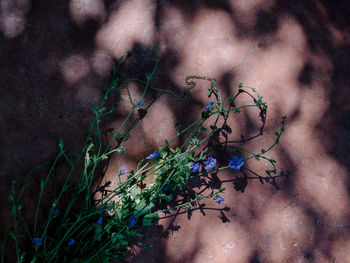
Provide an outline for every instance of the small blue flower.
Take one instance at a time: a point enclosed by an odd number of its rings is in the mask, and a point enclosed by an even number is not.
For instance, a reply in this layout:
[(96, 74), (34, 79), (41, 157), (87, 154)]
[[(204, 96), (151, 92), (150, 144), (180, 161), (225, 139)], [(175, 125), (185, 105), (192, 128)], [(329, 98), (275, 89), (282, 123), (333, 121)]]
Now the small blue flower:
[(123, 167), (120, 171), (120, 172), (122, 175), (128, 173), (128, 171)]
[(232, 156), (231, 160), (229, 162), (230, 169), (240, 170), (244, 163), (242, 156), (241, 158), (240, 158), (236, 156)]
[(262, 102), (262, 100), (260, 98), (257, 102), (259, 103), (257, 104), (261, 104)]
[(44, 245), (43, 244), (42, 238), (36, 237), (34, 237), (32, 241), (32, 242), (40, 245)]
[(60, 215), (60, 211), (57, 209), (50, 208), (49, 211), (51, 216), (56, 217)]
[(159, 152), (154, 152), (156, 153), (151, 154), (147, 157), (145, 158), (149, 160), (158, 158), (159, 156)]
[(208, 160), (209, 161), (203, 162), (205, 166), (203, 167), (207, 170), (212, 169), (216, 167), (217, 160), (213, 158), (210, 156), (209, 155)]
[(212, 199), (216, 201), (216, 203), (218, 203), (219, 204), (224, 201), (224, 198), (220, 197), (216, 197)]
[(209, 111), (213, 109), (214, 108), (213, 103), (213, 101), (211, 101), (207, 103), (206, 106), (206, 111)]
[(141, 107), (144, 106), (144, 102), (143, 101), (139, 101), (141, 102), (137, 103), (137, 107)]
[(193, 163), (192, 161), (191, 165), (192, 169), (192, 173), (194, 173), (198, 171), (200, 167), (200, 163), (198, 162)]
[(70, 238), (68, 244), (67, 245), (68, 247), (72, 246), (75, 242), (76, 241), (72, 238)]
[(101, 215), (96, 223), (99, 225), (101, 225), (103, 220), (103, 218)]
[(133, 227), (135, 225), (136, 221), (135, 222), (135, 217), (133, 214), (129, 219), (129, 226)]

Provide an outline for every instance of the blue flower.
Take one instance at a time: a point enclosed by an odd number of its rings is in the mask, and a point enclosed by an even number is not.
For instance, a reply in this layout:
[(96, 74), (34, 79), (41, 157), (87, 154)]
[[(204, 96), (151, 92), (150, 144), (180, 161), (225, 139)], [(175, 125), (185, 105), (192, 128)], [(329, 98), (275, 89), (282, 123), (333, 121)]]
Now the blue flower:
[(141, 107), (144, 106), (144, 102), (143, 101), (139, 101), (141, 102), (137, 103), (137, 107)]
[(68, 244), (67, 245), (68, 247), (72, 246), (75, 242), (76, 241), (72, 238), (70, 238)]
[(123, 167), (120, 171), (120, 172), (122, 175), (128, 173), (128, 171)]
[(194, 173), (198, 171), (200, 167), (200, 163), (198, 162), (193, 163), (192, 161), (191, 165), (192, 169), (192, 173)]
[(206, 111), (209, 111), (213, 109), (214, 108), (213, 103), (213, 101), (211, 101), (207, 103), (206, 106)]
[(33, 238), (32, 242), (40, 245), (44, 245), (43, 244), (42, 238), (36, 237), (34, 238)]
[(133, 227), (135, 225), (136, 221), (135, 222), (135, 217), (133, 214), (129, 219), (129, 226)]
[(99, 225), (101, 225), (103, 220), (103, 218), (101, 215), (96, 223)]
[(204, 166), (205, 164), (204, 168), (207, 170), (212, 169), (216, 167), (217, 160), (213, 158), (210, 155), (208, 158), (208, 161), (204, 162)]
[(57, 209), (50, 208), (49, 211), (51, 216), (56, 217), (60, 215), (60, 211)]
[(236, 156), (232, 156), (231, 160), (229, 162), (230, 169), (240, 170), (244, 163), (242, 156), (241, 158), (240, 158)]
[(218, 203), (219, 204), (224, 201), (224, 198), (220, 197), (216, 197), (212, 199), (216, 201), (216, 203)]
[(145, 158), (149, 160), (158, 158), (159, 156), (159, 152), (156, 152), (152, 154)]

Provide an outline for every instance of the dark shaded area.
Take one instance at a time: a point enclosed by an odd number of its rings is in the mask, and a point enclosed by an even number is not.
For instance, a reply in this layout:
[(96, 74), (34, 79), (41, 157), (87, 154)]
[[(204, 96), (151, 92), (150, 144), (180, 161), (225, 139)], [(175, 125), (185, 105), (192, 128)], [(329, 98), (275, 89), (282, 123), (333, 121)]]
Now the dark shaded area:
[(267, 12), (263, 10), (258, 10), (255, 15), (257, 20), (255, 25), (254, 32), (256, 36), (261, 36), (270, 34), (276, 32), (278, 28), (278, 20), (276, 16), (271, 12)]
[(259, 258), (259, 256), (257, 252), (255, 252), (249, 262), (250, 263), (261, 263), (262, 262)]
[(312, 65), (310, 63), (306, 63), (303, 68), (299, 75), (298, 80), (300, 84), (304, 85), (308, 85), (312, 83), (313, 69)]

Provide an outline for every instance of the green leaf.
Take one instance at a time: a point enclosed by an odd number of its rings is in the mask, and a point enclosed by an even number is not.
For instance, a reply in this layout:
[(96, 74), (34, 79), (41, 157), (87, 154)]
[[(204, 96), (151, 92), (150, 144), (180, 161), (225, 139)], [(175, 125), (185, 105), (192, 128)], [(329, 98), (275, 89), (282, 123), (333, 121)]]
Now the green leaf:
[(199, 160), (202, 160), (204, 155), (204, 152), (202, 150), (200, 154)]
[(99, 241), (101, 241), (103, 230), (101, 225), (96, 224), (95, 229), (94, 240)]
[(205, 111), (204, 110), (201, 114), (201, 119), (204, 120), (208, 119), (209, 115), (209, 112)]
[(175, 124), (175, 128), (178, 133), (181, 133), (182, 129), (179, 123), (177, 121)]
[(12, 182), (13, 185), (19, 185), (15, 179), (13, 179)]
[(265, 153), (266, 152), (265, 149), (261, 149), (261, 153)]
[(143, 245), (139, 243), (136, 243), (135, 245), (140, 248), (147, 249), (151, 248), (152, 246), (152, 244), (149, 244)]
[(150, 226), (158, 222), (159, 218), (158, 214), (157, 212), (153, 212), (155, 213), (148, 214), (144, 216), (143, 221), (143, 226)]
[(213, 83), (211, 83), (211, 85), (209, 89), (208, 90), (208, 97), (210, 97), (213, 91)]
[(137, 198), (135, 197), (140, 194), (140, 190), (136, 187), (135, 187), (130, 190), (130, 194), (131, 194), (133, 198)]
[(159, 198), (165, 200), (166, 202), (170, 202), (173, 198), (173, 195), (171, 194), (167, 195), (165, 194), (161, 194), (160, 193)]
[(64, 140), (60, 139), (58, 145), (60, 150), (62, 151), (64, 146), (63, 141)]
[(244, 83), (239, 83), (238, 86), (238, 88), (242, 88), (243, 84)]
[(151, 211), (155, 205), (156, 204), (152, 203), (147, 204), (145, 200), (141, 200), (139, 204), (137, 205), (135, 209), (136, 213), (134, 213), (138, 216), (140, 216), (147, 213), (151, 212)]
[(116, 151), (121, 154), (124, 154), (125, 152), (125, 148), (122, 146), (118, 148), (117, 147)]

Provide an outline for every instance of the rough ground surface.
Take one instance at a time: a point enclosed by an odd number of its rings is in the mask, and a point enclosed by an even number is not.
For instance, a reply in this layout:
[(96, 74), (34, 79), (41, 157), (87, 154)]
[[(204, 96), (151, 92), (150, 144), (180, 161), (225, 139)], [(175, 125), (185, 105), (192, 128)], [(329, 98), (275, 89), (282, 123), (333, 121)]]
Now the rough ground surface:
[[(8, 214), (7, 206), (11, 180), (16, 177), (19, 181), (27, 171), (41, 161), (55, 156), (58, 139), (62, 137), (72, 154), (76, 154), (83, 141), (91, 116), (91, 106), (100, 100), (109, 80), (109, 71), (119, 57), (129, 50), (133, 52), (126, 65), (128, 72), (139, 75), (152, 69), (152, 56), (156, 43), (160, 44), (160, 65), (153, 84), (179, 93), (185, 88), (184, 80), (187, 75), (196, 74), (216, 78), (225, 96), (240, 82), (258, 89), (269, 105), (265, 134), (248, 145), (249, 149), (257, 150), (271, 142), (282, 115), (287, 115), (287, 130), (279, 145), (270, 155), (278, 161), (278, 170), (290, 175), (276, 179), (278, 189), (270, 184), (260, 184), (258, 180), (249, 180), (244, 193), (234, 190), (232, 183), (226, 183), (225, 202), (220, 205), (211, 200), (207, 201), (205, 215), (195, 210), (190, 220), (184, 214), (162, 220), (160, 226), (153, 229), (152, 249), (138, 253), (130, 262), (191, 262), (195, 263), (218, 262), (350, 262), (350, 190), (349, 186), (350, 98), (350, 55), (349, 6), (347, 1), (315, 0), (284, 1), (280, 0), (165, 1), (55, 0), (0, 0), (0, 85), (2, 89), (0, 99), (1, 186), (0, 197), (1, 217), (5, 224)], [(132, 168), (136, 160), (152, 152), (174, 135), (173, 122), (188, 123), (207, 103), (206, 82), (200, 82), (193, 91), (189, 101), (180, 103), (170, 96), (162, 96), (151, 105), (146, 116), (134, 130), (126, 146), (128, 154), (114, 161), (107, 173), (108, 179), (112, 179), (116, 169), (122, 165)], [(256, 127), (256, 112), (247, 111), (241, 119), (234, 121), (232, 137), (239, 138), (241, 134), (253, 134)], [(126, 113), (127, 98), (124, 92), (111, 99), (118, 107), (116, 116), (105, 127), (116, 127)], [(265, 163), (252, 161), (246, 165), (257, 173), (264, 174)], [(219, 179), (228, 180), (236, 175), (220, 172)], [(224, 213), (228, 220), (222, 220), (221, 210), (225, 205), (231, 209)], [(152, 93), (144, 100), (147, 106), (156, 95)], [(135, 87), (132, 92), (139, 95), (140, 89)], [(168, 235), (163, 234), (171, 224)], [(28, 210), (32, 203), (28, 200)]]

